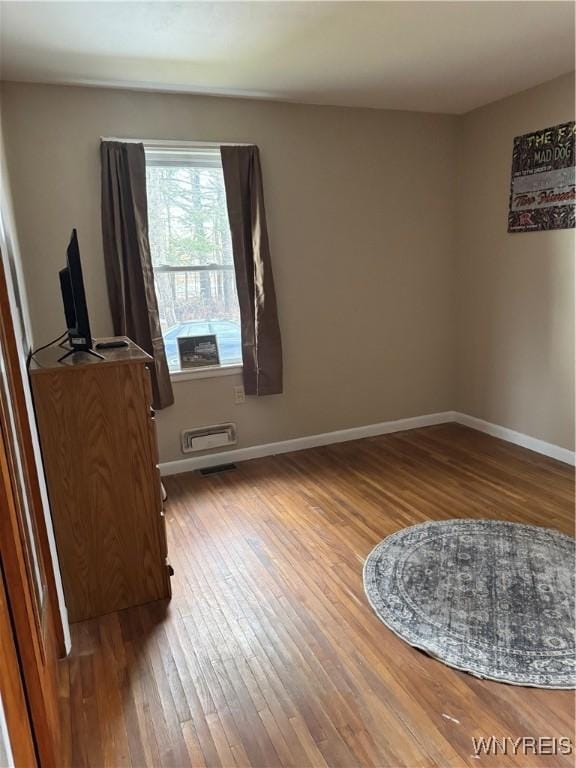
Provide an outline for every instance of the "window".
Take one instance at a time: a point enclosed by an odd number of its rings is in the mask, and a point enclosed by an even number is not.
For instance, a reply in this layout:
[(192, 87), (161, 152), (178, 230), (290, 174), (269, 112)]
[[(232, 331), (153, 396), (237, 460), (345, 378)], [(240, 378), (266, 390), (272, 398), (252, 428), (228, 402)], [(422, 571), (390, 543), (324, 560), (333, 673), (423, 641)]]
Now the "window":
[(242, 361), (239, 310), (223, 176), (219, 149), (208, 148), (184, 150), (146, 148), (148, 213), (150, 246), (161, 325), (170, 372), (180, 371), (177, 337), (216, 334), (221, 365), (239, 365)]

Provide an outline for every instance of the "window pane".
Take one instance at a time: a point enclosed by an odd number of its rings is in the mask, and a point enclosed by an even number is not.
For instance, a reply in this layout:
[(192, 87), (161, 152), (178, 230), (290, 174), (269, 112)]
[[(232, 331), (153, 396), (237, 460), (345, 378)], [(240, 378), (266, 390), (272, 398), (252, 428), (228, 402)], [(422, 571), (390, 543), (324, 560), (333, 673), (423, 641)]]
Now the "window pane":
[(160, 318), (170, 370), (179, 370), (179, 363), (177, 337), (182, 336), (204, 335), (214, 333), (217, 335), (220, 361), (223, 365), (242, 363), (241, 346), (240, 322), (234, 270), (207, 270), (199, 272), (183, 272), (155, 273), (155, 282), (160, 312)]
[(147, 183), (150, 245), (154, 267), (224, 266), (229, 268), (197, 271), (155, 271), (155, 284), (168, 361), (171, 370), (179, 370), (177, 338), (181, 336), (203, 335), (213, 333), (217, 334), (221, 365), (241, 363), (240, 321), (223, 178), (221, 167), (196, 167), (189, 164), (178, 166), (173, 162), (169, 165), (151, 163), (147, 165)]
[(149, 214), (149, 233), (153, 265), (183, 266), (187, 265), (232, 264), (232, 252), (222, 168), (163, 165), (147, 165), (147, 190)]

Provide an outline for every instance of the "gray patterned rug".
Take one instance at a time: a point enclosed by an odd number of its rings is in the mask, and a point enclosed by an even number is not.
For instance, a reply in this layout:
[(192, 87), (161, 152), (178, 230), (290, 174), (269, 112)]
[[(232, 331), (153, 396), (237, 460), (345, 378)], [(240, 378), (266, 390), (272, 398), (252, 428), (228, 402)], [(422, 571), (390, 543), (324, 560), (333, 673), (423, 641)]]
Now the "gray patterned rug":
[(455, 519), (421, 524), (400, 530), (379, 543), (367, 558), (364, 569), (364, 587), (370, 603), (381, 620), (405, 641), (447, 664), (480, 677), (518, 685), (552, 688), (576, 688), (574, 613), (575, 592), (574, 581), (575, 541), (571, 537), (547, 528), (490, 520)]

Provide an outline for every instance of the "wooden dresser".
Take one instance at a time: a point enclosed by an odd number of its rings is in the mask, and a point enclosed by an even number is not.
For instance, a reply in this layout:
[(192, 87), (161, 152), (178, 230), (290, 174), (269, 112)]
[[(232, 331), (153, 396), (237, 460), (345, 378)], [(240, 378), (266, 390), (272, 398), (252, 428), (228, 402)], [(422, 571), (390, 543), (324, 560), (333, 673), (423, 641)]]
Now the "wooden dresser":
[(150, 356), (130, 341), (128, 347), (99, 351), (104, 361), (81, 352), (58, 363), (63, 351), (60, 347), (51, 347), (38, 353), (30, 362), (31, 382), (66, 602), (70, 621), (75, 622), (143, 603), (170, 597), (170, 567), (167, 561), (166, 532), (162, 504), (154, 412), (151, 407)]

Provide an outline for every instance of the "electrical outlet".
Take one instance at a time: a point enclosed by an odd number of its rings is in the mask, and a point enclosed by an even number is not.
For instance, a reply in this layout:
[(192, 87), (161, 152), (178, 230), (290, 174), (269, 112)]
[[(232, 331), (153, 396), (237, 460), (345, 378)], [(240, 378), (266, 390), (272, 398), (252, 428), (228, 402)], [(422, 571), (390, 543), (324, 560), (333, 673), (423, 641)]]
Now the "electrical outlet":
[(240, 404), (245, 402), (245, 394), (244, 387), (240, 385), (234, 387), (234, 398), (236, 404)]

